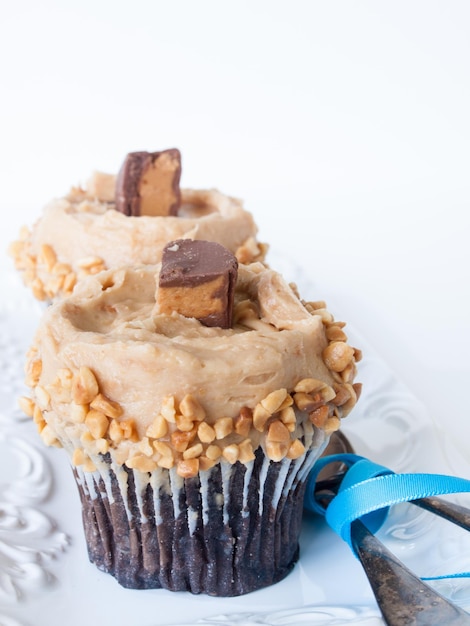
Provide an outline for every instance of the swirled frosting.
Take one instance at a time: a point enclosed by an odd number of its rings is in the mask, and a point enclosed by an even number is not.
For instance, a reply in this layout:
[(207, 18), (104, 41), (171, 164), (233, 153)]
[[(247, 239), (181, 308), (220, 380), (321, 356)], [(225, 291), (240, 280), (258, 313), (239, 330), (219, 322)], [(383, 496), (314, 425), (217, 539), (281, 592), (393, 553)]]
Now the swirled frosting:
[(65, 197), (53, 201), (45, 207), (41, 216), (31, 229), (25, 228), (9, 248), (17, 269), (21, 271), (25, 284), (31, 287), (33, 293), (39, 300), (48, 300), (71, 293), (77, 281), (84, 276), (103, 270), (128, 265), (153, 264), (160, 262), (163, 247), (171, 240), (185, 238), (215, 241), (230, 249), (244, 263), (263, 259), (266, 247), (256, 242), (257, 228), (251, 214), (244, 209), (241, 201), (223, 194), (216, 190), (182, 190), (182, 203), (176, 216), (128, 216), (114, 210), (114, 196), (115, 176), (95, 173), (85, 189), (75, 188)]
[(248, 459), (260, 444), (273, 460), (304, 452), (317, 428), (329, 433), (339, 427), (340, 419), (356, 403), (359, 387), (353, 383), (359, 352), (346, 344), (342, 326), (323, 310), (303, 302), (279, 274), (260, 263), (240, 266), (235, 296), (233, 328), (204, 327), (198, 320), (175, 314), (159, 314), (155, 305), (160, 265), (104, 271), (79, 283), (71, 297), (54, 303), (45, 313), (29, 357), (27, 382), (34, 388), (31, 410), (46, 442), (72, 446), (76, 463), (84, 463), (98, 453), (110, 453), (115, 461), (146, 470), (163, 463), (202, 460), (203, 467), (223, 453), (232, 461)]

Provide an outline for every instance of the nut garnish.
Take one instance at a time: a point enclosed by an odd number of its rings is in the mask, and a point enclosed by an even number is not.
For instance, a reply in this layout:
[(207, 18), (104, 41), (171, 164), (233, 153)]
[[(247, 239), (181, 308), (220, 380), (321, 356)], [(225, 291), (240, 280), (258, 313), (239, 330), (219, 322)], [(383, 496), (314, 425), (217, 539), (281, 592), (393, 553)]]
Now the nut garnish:
[(219, 440), (224, 438), (230, 434), (233, 430), (233, 419), (229, 417), (224, 417), (217, 419), (213, 426), (215, 432), (216, 438)]
[(263, 432), (264, 429), (267, 422), (272, 415), (265, 409), (261, 403), (258, 403), (255, 408), (253, 412), (253, 424), (256, 430)]
[(342, 372), (351, 362), (354, 356), (354, 349), (343, 341), (333, 341), (327, 346), (323, 352), (323, 358), (328, 368), (335, 372)]
[(152, 423), (146, 431), (146, 435), (151, 438), (158, 439), (165, 436), (168, 431), (168, 423), (163, 416), (164, 415), (158, 414), (154, 419)]
[(278, 462), (282, 460), (286, 456), (288, 449), (288, 444), (284, 443), (271, 441), (266, 441), (266, 452), (268, 457), (273, 461)]
[(151, 472), (157, 468), (157, 463), (153, 460), (142, 454), (138, 454), (126, 460), (126, 466), (131, 469), (135, 469), (142, 472)]
[(21, 396), (18, 401), (19, 405), (20, 408), (27, 417), (33, 417), (35, 405), (34, 401), (30, 398), (25, 396)]
[(214, 444), (210, 445), (209, 445), (205, 452), (206, 456), (211, 460), (215, 461), (220, 458), (221, 454), (222, 456), (222, 451), (220, 447)]
[(203, 452), (203, 447), (201, 443), (198, 443), (186, 449), (183, 453), (183, 459), (187, 460), (199, 457)]
[(196, 458), (192, 459), (183, 459), (177, 462), (177, 471), (178, 475), (184, 478), (190, 478), (196, 476), (199, 470), (199, 460)]
[(234, 418), (234, 429), (237, 434), (246, 437), (249, 435), (251, 428), (253, 424), (253, 414), (251, 410), (247, 407), (242, 407), (238, 416)]
[(176, 419), (175, 399), (174, 396), (168, 396), (163, 398), (161, 407), (160, 411), (163, 416), (165, 420), (171, 423), (175, 423)]
[(43, 387), (41, 385), (37, 384), (35, 388), (35, 392), (36, 402), (41, 410), (45, 410), (49, 408), (50, 404), (50, 395), (47, 390)]
[(295, 439), (290, 445), (288, 450), (285, 456), (290, 459), (297, 459), (305, 453), (305, 447), (299, 439)]
[(267, 441), (270, 442), (288, 443), (290, 440), (290, 434), (288, 430), (284, 424), (279, 420), (274, 420), (269, 426), (267, 436)]
[(90, 402), (90, 408), (100, 411), (110, 418), (119, 418), (122, 414), (122, 409), (120, 405), (116, 402), (109, 400), (106, 396), (100, 393)]
[(91, 434), (96, 439), (102, 438), (106, 433), (109, 425), (109, 421), (105, 414), (101, 412), (94, 409), (91, 409), (87, 414), (85, 418), (85, 423)]
[(237, 259), (240, 263), (247, 264), (252, 263), (256, 261), (262, 261), (264, 258), (268, 247), (264, 244), (257, 243), (254, 237), (250, 237), (236, 250), (235, 255)]
[(205, 412), (203, 408), (199, 402), (190, 394), (186, 394), (181, 401), (179, 405), (179, 410), (183, 416), (189, 420), (194, 421), (201, 421), (205, 419)]
[(69, 415), (72, 421), (76, 423), (84, 423), (88, 412), (88, 406), (83, 404), (77, 404), (71, 401)]
[(95, 376), (91, 370), (91, 369), (85, 366), (81, 366), (76, 376), (74, 377), (72, 385), (72, 399), (77, 404), (88, 404), (98, 395), (99, 389), (98, 383)]
[(188, 431), (184, 432), (177, 430), (171, 433), (170, 439), (172, 444), (174, 448), (177, 452), (184, 452), (187, 448), (189, 444), (195, 436), (194, 428), (192, 431)]
[(309, 414), (310, 421), (319, 428), (324, 428), (329, 416), (329, 411), (328, 406), (324, 405), (312, 411)]
[(301, 411), (309, 412), (312, 411), (322, 404), (323, 404), (323, 400), (320, 394), (313, 395), (302, 392), (297, 392), (294, 396), (294, 401), (298, 409)]
[(48, 271), (51, 272), (53, 268), (57, 261), (56, 253), (52, 247), (48, 244), (43, 244), (41, 247), (40, 258), (45, 265)]
[(287, 389), (279, 389), (268, 394), (260, 403), (267, 412), (271, 415), (275, 413), (279, 410), (285, 399), (287, 395)]
[[(9, 253), (13, 258), (16, 268), (22, 272), (23, 283), (30, 287), (35, 298), (41, 301), (52, 299), (62, 295), (70, 295), (77, 281), (77, 275), (70, 264), (59, 261), (55, 249), (49, 244), (42, 244), (37, 256), (32, 253), (32, 247), (30, 239), (30, 233), (28, 229), (23, 229), (19, 240), (12, 243), (9, 248)], [(77, 266), (77, 271), (84, 274), (96, 273), (106, 268), (103, 259), (96, 257), (91, 257), (78, 262), (84, 267)]]
[(238, 460), (242, 463), (246, 463), (255, 459), (255, 455), (253, 449), (253, 445), (250, 439), (248, 438), (241, 442), (238, 446), (239, 452)]
[[(290, 388), (272, 389), (252, 407), (241, 406), (236, 416), (211, 414), (195, 394), (187, 393), (179, 400), (175, 394), (166, 396), (150, 422), (139, 433), (135, 419), (127, 415), (127, 408), (103, 393), (96, 375), (90, 367), (82, 366), (73, 372), (67, 368), (60, 368), (52, 383), (42, 384), (43, 370), (38, 350), (32, 349), (27, 357), (26, 378), (34, 392), (33, 399), (23, 398), (20, 402), (23, 411), (33, 419), (44, 441), (50, 445), (60, 445), (56, 434), (48, 423), (48, 415), (58, 404), (68, 404), (70, 420), (79, 434), (82, 447), (78, 447), (73, 454), (73, 461), (87, 471), (95, 471), (96, 455), (110, 453), (115, 460), (137, 471), (150, 472), (157, 468), (169, 469), (175, 467), (178, 474), (184, 478), (193, 477), (220, 462), (248, 464), (255, 459), (255, 448), (260, 447), (271, 461), (278, 462), (285, 458), (292, 460), (303, 457), (310, 434), (319, 428), (329, 435), (340, 427), (341, 419), (347, 415), (356, 403), (362, 386), (353, 382), (361, 352), (347, 344), (342, 322), (336, 322), (324, 312), (324, 302), (305, 304), (322, 319), (327, 344), (321, 356), (331, 375), (324, 380), (308, 376), (301, 378)], [(256, 307), (250, 300), (242, 300), (236, 305), (235, 320), (241, 323), (263, 323)], [(56, 276), (66, 276), (67, 267), (59, 263), (52, 252), (46, 248), (40, 255), (43, 264), (47, 262)], [(82, 265), (92, 267), (92, 259)]]
[(240, 452), (238, 444), (232, 443), (223, 448), (222, 452), (222, 456), (233, 465), (239, 458)]
[(213, 427), (205, 422), (201, 422), (198, 427), (197, 435), (201, 442), (206, 443), (212, 443), (216, 437), (216, 433)]
[(296, 425), (296, 418), (295, 411), (292, 406), (288, 406), (280, 411), (280, 419), (284, 425), (285, 425), (289, 432), (294, 432)]

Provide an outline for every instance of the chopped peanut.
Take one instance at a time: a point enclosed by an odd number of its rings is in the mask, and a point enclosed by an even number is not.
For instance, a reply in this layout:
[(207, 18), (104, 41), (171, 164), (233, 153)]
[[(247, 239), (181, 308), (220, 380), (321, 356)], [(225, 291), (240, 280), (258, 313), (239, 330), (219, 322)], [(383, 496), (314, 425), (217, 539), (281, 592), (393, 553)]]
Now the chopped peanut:
[(184, 432), (177, 430), (172, 432), (170, 438), (172, 444), (175, 450), (179, 452), (184, 452), (187, 448), (191, 440), (193, 439), (194, 435), (192, 431), (186, 431)]
[(42, 371), (42, 361), (39, 359), (35, 359), (28, 362), (26, 369), (26, 377), (25, 381), (28, 386), (33, 387), (38, 384)]
[(120, 443), (124, 437), (123, 431), (118, 421), (116, 420), (111, 420), (109, 424), (108, 435), (111, 441), (116, 444)]
[(265, 410), (271, 415), (277, 412), (284, 401), (287, 395), (287, 389), (279, 389), (272, 392), (265, 397), (260, 403)]
[(36, 401), (38, 405), (42, 410), (46, 410), (50, 404), (50, 395), (46, 389), (40, 385), (36, 385), (34, 392), (35, 393)]
[(97, 395), (99, 391), (98, 383), (94, 374), (91, 369), (85, 366), (81, 366), (78, 373), (75, 376), (72, 385), (72, 399), (77, 404), (87, 404), (93, 401), (93, 400)]
[(285, 457), (288, 450), (288, 444), (284, 443), (271, 441), (266, 441), (266, 452), (268, 457), (272, 460), (276, 462), (281, 461)]
[(19, 405), (20, 408), (27, 417), (33, 417), (33, 416), (35, 405), (34, 401), (30, 398), (25, 396), (21, 396), (18, 401)]
[(289, 406), (283, 409), (282, 409), (279, 415), (282, 422), (287, 428), (289, 432), (294, 432), (296, 425), (296, 417), (294, 407)]
[(154, 453), (154, 449), (150, 442), (149, 438), (147, 437), (143, 437), (138, 446), (139, 450), (146, 456), (151, 457)]
[(201, 443), (198, 443), (186, 449), (183, 453), (183, 459), (188, 460), (186, 459), (191, 459), (199, 457), (202, 453), (203, 451), (203, 447)]
[(175, 418), (177, 428), (181, 431), (186, 432), (191, 431), (194, 427), (194, 422), (186, 417), (182, 415), (177, 414)]
[(228, 461), (232, 464), (233, 464), (238, 460), (240, 452), (239, 447), (238, 445), (233, 443), (225, 447), (222, 451), (222, 456)]
[(319, 428), (324, 428), (329, 416), (329, 411), (328, 406), (324, 405), (309, 413), (310, 422)]
[(184, 460), (186, 459), (180, 460), (177, 464), (177, 471), (178, 475), (184, 478), (190, 478), (196, 476), (199, 470), (199, 460), (196, 458), (192, 459)]
[(216, 437), (215, 429), (205, 422), (201, 422), (198, 427), (197, 433), (199, 438), (201, 442), (206, 443), (211, 443)]
[(174, 466), (175, 462), (173, 456), (162, 456), (157, 462), (158, 467), (166, 469), (170, 469)]
[(154, 460), (149, 458), (142, 454), (138, 454), (126, 460), (126, 466), (131, 469), (135, 469), (142, 472), (151, 472), (157, 468), (157, 464)]
[(318, 393), (313, 396), (309, 394), (301, 392), (297, 392), (294, 396), (294, 401), (296, 405), (299, 410), (309, 412), (313, 410), (323, 403), (322, 399), (319, 393)]
[(119, 424), (123, 433), (123, 438), (133, 441), (138, 441), (138, 436), (136, 424), (134, 419), (130, 418), (129, 419), (121, 420)]
[(242, 463), (246, 463), (255, 459), (255, 455), (253, 451), (253, 447), (252, 443), (250, 439), (246, 439), (238, 445), (239, 451), (239, 455), (238, 460)]
[(324, 387), (325, 383), (317, 379), (309, 378), (305, 378), (298, 382), (294, 389), (295, 392), (300, 392), (309, 394), (318, 391)]
[(340, 420), (338, 417), (334, 416), (330, 418), (329, 418), (326, 423), (324, 429), (326, 434), (330, 434), (340, 429)]
[(117, 418), (122, 415), (123, 411), (119, 403), (110, 400), (103, 394), (99, 393), (90, 403), (90, 408), (98, 410), (104, 413), (107, 417), (112, 418)]
[(48, 271), (51, 272), (57, 260), (56, 254), (53, 248), (48, 244), (42, 244), (40, 252), (40, 256), (43, 263), (45, 264)]
[(41, 431), (40, 435), (42, 439), (47, 446), (54, 446), (59, 448), (63, 447), (52, 428), (48, 424), (47, 423)]
[(104, 437), (108, 429), (109, 421), (105, 414), (101, 412), (94, 409), (91, 409), (87, 414), (85, 418), (85, 423), (88, 428), (94, 439), (98, 439)]
[(224, 438), (228, 435), (233, 431), (233, 419), (229, 417), (224, 417), (216, 420), (213, 426), (215, 432), (216, 438), (219, 440)]
[(159, 441), (153, 441), (153, 446), (156, 452), (158, 452), (161, 456), (173, 458), (173, 453), (172, 449), (167, 443)]
[(267, 441), (270, 442), (288, 443), (290, 440), (290, 435), (289, 431), (283, 423), (279, 420), (274, 420), (269, 426), (267, 436)]
[(72, 461), (73, 465), (78, 466), (82, 465), (84, 464), (87, 457), (83, 449), (79, 448), (76, 448), (73, 453), (72, 457)]
[(155, 418), (151, 425), (147, 428), (146, 433), (147, 436), (156, 439), (162, 438), (167, 434), (168, 430), (168, 423), (163, 416), (164, 415), (159, 414)]
[(213, 467), (216, 463), (216, 461), (210, 459), (206, 456), (203, 455), (199, 457), (199, 467), (200, 471), (205, 471)]
[(237, 434), (246, 437), (248, 436), (250, 431), (253, 424), (253, 414), (251, 410), (247, 407), (242, 407), (238, 416), (234, 420), (234, 429)]
[(175, 405), (175, 400), (173, 396), (168, 396), (163, 399), (162, 404), (160, 411), (163, 416), (167, 421), (171, 423), (175, 423), (176, 412)]
[(209, 459), (214, 460), (215, 460), (219, 459), (222, 453), (222, 451), (220, 447), (214, 444), (208, 446), (206, 450), (206, 455)]
[(330, 342), (333, 341), (340, 341), (344, 342), (347, 340), (347, 336), (341, 328), (334, 324), (332, 324), (325, 329), (325, 333), (327, 338)]
[(271, 416), (271, 414), (263, 407), (261, 403), (258, 403), (255, 408), (253, 412), (253, 425), (258, 432), (263, 432), (267, 421), (268, 421)]
[(298, 458), (305, 453), (305, 447), (298, 438), (291, 443), (287, 452), (286, 457), (293, 460)]
[(335, 372), (342, 372), (350, 363), (353, 359), (354, 355), (354, 348), (342, 341), (333, 341), (323, 350), (323, 360), (329, 369)]
[(179, 409), (182, 415), (190, 421), (201, 421), (205, 419), (205, 412), (203, 408), (197, 400), (191, 395), (187, 394), (180, 402)]
[(88, 412), (88, 405), (78, 404), (71, 402), (70, 404), (69, 415), (71, 420), (76, 423), (84, 423), (85, 419)]

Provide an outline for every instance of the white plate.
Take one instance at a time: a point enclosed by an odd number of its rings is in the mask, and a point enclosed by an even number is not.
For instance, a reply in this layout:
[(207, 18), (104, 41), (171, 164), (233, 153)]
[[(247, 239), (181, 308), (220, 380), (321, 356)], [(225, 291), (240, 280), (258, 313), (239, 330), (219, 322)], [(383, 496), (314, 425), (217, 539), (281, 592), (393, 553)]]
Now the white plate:
[[(82, 528), (78, 494), (65, 455), (59, 450), (42, 447), (31, 422), (23, 417), (17, 406), (17, 397), (23, 393), (23, 362), (41, 311), (14, 275), (2, 275), (0, 279), (0, 293), (10, 294), (0, 305), (0, 625), (8, 626), (81, 626), (85, 623), (103, 626), (138, 626), (212, 624), (324, 625), (349, 624), (374, 626), (382, 623), (365, 575), (347, 546), (318, 518), (306, 514), (301, 539), (301, 557), (293, 572), (283, 581), (269, 588), (239, 598), (221, 599), (160, 590), (134, 591), (121, 588), (111, 576), (103, 574), (88, 562)], [(364, 384), (364, 392), (353, 414), (344, 422), (344, 431), (360, 453), (397, 471), (433, 471), (470, 476), (470, 466), (451, 446), (444, 433), (437, 432), (424, 408), (393, 375), (387, 367), (360, 338), (349, 329), (349, 342), (362, 348), (365, 354), (358, 377)], [(379, 537), (418, 574), (427, 575), (470, 569), (464, 557), (470, 550), (470, 536), (460, 529), (410, 505), (400, 505), (393, 509)], [(433, 583), (446, 595), (465, 608), (470, 608), (470, 582), (466, 578)]]

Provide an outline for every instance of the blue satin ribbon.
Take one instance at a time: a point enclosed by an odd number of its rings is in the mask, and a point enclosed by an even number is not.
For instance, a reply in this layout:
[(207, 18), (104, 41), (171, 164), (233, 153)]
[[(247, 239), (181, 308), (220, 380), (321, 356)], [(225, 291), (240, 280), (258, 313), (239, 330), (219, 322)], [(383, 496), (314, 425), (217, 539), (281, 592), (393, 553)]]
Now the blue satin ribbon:
[[(308, 478), (304, 503), (306, 509), (324, 516), (330, 527), (354, 550), (351, 539), (351, 523), (359, 518), (372, 533), (376, 533), (386, 520), (390, 507), (396, 504), (427, 497), (458, 493), (470, 492), (470, 480), (446, 475), (419, 473), (407, 473), (397, 474), (385, 467), (372, 462), (365, 458), (354, 454), (339, 454), (323, 457), (317, 461)], [(314, 497), (315, 485), (322, 469), (331, 463), (341, 463), (347, 466), (347, 471), (339, 487), (338, 492), (325, 509)], [(429, 580), (457, 577), (470, 577), (470, 572), (464, 572), (425, 578)]]

